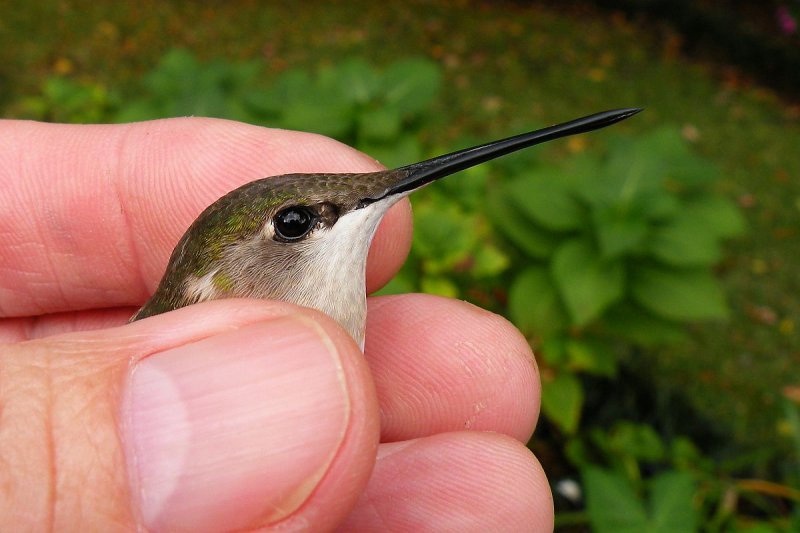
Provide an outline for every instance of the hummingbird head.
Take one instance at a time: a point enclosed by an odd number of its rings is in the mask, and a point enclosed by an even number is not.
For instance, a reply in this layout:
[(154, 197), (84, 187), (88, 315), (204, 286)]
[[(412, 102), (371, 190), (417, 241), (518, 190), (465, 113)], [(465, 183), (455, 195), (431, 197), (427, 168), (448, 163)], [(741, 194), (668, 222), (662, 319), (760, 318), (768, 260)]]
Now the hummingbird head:
[(227, 194), (208, 207), (189, 228), (176, 246), (156, 293), (131, 320), (135, 320), (205, 300), (233, 297), (251, 297), (286, 301), (321, 310), (339, 322), (363, 348), (366, 309), (365, 276), (367, 255), (372, 238), (383, 216), (392, 205), (415, 190), (437, 179), (522, 148), (561, 137), (604, 127), (637, 113), (640, 109), (624, 109), (600, 113), (547, 128), (474, 147), (391, 170), (359, 174), (290, 174), (253, 181)]
[(340, 322), (356, 339), (363, 338), (364, 305), (353, 305), (365, 299), (365, 275), (367, 254), (372, 238), (385, 212), (411, 191), (394, 192), (394, 186), (409, 174), (406, 170), (399, 169), (361, 174), (291, 174), (261, 179), (246, 184), (223, 196), (203, 211), (180, 240), (170, 258), (167, 269), (153, 298), (134, 316), (134, 320), (205, 300), (229, 297), (251, 297), (286, 301), (322, 310)]

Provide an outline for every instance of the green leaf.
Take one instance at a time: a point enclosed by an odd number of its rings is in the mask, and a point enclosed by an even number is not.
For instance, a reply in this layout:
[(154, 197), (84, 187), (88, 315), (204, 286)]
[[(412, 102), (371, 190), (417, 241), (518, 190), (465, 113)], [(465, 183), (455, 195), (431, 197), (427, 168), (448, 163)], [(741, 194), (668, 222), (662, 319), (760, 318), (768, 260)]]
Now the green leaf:
[(422, 258), (424, 271), (430, 275), (440, 275), (452, 272), (456, 265), (467, 260), (478, 239), (473, 227), (474, 221), (456, 204), (445, 204), (429, 201), (419, 201), (414, 204), (414, 221), (415, 231), (413, 237), (413, 244), (415, 252)]
[(495, 187), (490, 187), (488, 191), (486, 210), (487, 215), (495, 227), (514, 245), (527, 255), (534, 258), (547, 258), (553, 253), (559, 241), (555, 235), (543, 229), (531, 222), (517, 210), (515, 206)]
[(187, 83), (192, 84), (200, 67), (199, 63), (192, 53), (185, 49), (179, 48), (172, 48), (160, 60), (156, 68), (146, 75), (143, 81), (144, 86), (151, 94), (160, 96), (162, 98), (177, 96), (184, 92)]
[(729, 315), (723, 292), (716, 279), (707, 270), (669, 270), (661, 268), (639, 267), (633, 273), (631, 287), (633, 299), (645, 308), (657, 315), (669, 320), (682, 321), (725, 319)]
[(264, 119), (273, 120), (281, 114), (284, 104), (275, 97), (276, 93), (273, 88), (247, 87), (241, 94), (242, 105), (246, 107), (250, 112)]
[(651, 531), (659, 533), (692, 533), (697, 531), (698, 513), (693, 502), (695, 491), (695, 484), (690, 474), (686, 472), (676, 471), (662, 473), (652, 480), (650, 495)]
[(616, 376), (617, 366), (617, 362), (614, 353), (610, 347), (601, 341), (592, 339), (576, 339), (572, 338), (567, 340), (566, 345), (566, 351), (569, 358), (569, 368), (576, 371), (582, 371), (596, 375), (611, 377)]
[(156, 103), (150, 100), (143, 99), (129, 102), (114, 116), (113, 122), (124, 123), (151, 120), (164, 117), (165, 113)]
[(353, 104), (363, 105), (370, 101), (379, 91), (380, 87), (380, 80), (378, 75), (375, 71), (364, 59), (358, 58), (353, 58), (337, 65), (333, 74), (338, 90)]
[(420, 283), (422, 292), (429, 294), (433, 294), (443, 296), (449, 298), (459, 298), (459, 290), (457, 285), (449, 279), (443, 276), (424, 276)]
[(571, 435), (577, 431), (584, 397), (583, 387), (577, 377), (568, 373), (560, 373), (551, 380), (544, 380), (542, 384), (542, 409), (545, 415), (565, 433)]
[(721, 258), (721, 249), (717, 237), (707, 225), (701, 224), (699, 218), (683, 209), (680, 214), (669, 222), (658, 227), (654, 230), (649, 241), (648, 248), (652, 256), (667, 264), (679, 267), (686, 267), (712, 265)]
[(543, 170), (534, 175), (528, 175), (510, 182), (506, 187), (507, 197), (523, 215), (545, 228), (555, 231), (565, 231), (578, 229), (582, 226), (584, 219), (584, 211), (582, 207), (570, 191), (565, 181), (559, 176), (553, 174), (564, 173), (563, 169), (554, 168), (547, 170)]
[(551, 266), (553, 278), (575, 326), (581, 327), (596, 319), (609, 306), (621, 298), (624, 294), (625, 276), (622, 262), (602, 260), (589, 242), (579, 239), (573, 239), (560, 246), (555, 253)]
[(654, 142), (647, 134), (637, 138), (617, 137), (612, 140), (608, 157), (595, 179), (586, 181), (581, 189), (576, 191), (584, 201), (593, 206), (616, 206), (622, 208), (632, 208), (640, 198), (661, 190), (663, 185), (664, 171), (664, 163), (659, 153), (659, 148), (652, 146)]
[(670, 443), (670, 454), (669, 461), (678, 468), (687, 470), (696, 469), (705, 470), (709, 471), (715, 468), (714, 464), (714, 459), (708, 456), (704, 456), (694, 443), (687, 437), (676, 437)]
[(748, 517), (749, 518), (740, 518), (730, 531), (730, 533), (785, 533), (788, 531), (797, 531), (798, 527), (797, 524), (798, 520), (794, 519), (795, 524), (788, 526), (789, 530), (785, 527), (778, 528), (767, 521), (753, 521), (753, 519)]
[(684, 211), (691, 214), (692, 219), (696, 220), (698, 224), (705, 226), (715, 235), (722, 238), (729, 238), (739, 236), (745, 233), (747, 225), (740, 209), (728, 199), (719, 195), (706, 194), (692, 198), (683, 207)]
[(385, 70), (381, 78), (382, 91), (386, 105), (401, 111), (405, 115), (415, 114), (428, 109), (438, 93), (441, 83), (442, 76), (441, 69), (437, 64), (423, 58), (412, 58), (394, 63)]
[(583, 479), (585, 488), (587, 511), (593, 530), (597, 533), (640, 533), (650, 531), (645, 508), (643, 502), (639, 499), (628, 481), (621, 475), (594, 467), (588, 467), (583, 472)]
[(677, 343), (686, 339), (686, 332), (683, 326), (674, 322), (655, 316), (638, 305), (627, 302), (625, 304), (614, 306), (605, 313), (603, 319), (604, 331), (638, 345), (652, 347)]
[(677, 157), (670, 160), (667, 169), (667, 177), (680, 185), (685, 189), (695, 189), (714, 182), (719, 179), (720, 175), (719, 167), (713, 162), (690, 152), (683, 157)]
[(253, 105), (260, 106), (266, 112), (279, 112), (287, 105), (291, 103), (302, 102), (312, 102), (316, 89), (309, 72), (302, 69), (291, 69), (282, 74), (261, 96), (261, 101), (255, 99), (249, 103)]
[(568, 439), (566, 444), (563, 449), (565, 456), (572, 465), (579, 467), (589, 466), (595, 459), (592, 452), (583, 439), (579, 437), (573, 437)]
[(487, 184), (489, 173), (489, 169), (488, 165), (479, 165), (460, 172), (458, 176), (453, 179), (445, 179), (437, 182), (437, 187), (434, 189), (447, 196), (442, 201), (452, 200), (456, 200), (468, 208), (477, 211), (482, 211), (486, 209), (487, 193)]
[(650, 192), (643, 193), (636, 198), (635, 209), (644, 217), (650, 221), (661, 221), (666, 220), (673, 216), (683, 208), (677, 196), (664, 190), (659, 190)]
[(540, 345), (535, 351), (536, 356), (541, 358), (545, 362), (547, 366), (558, 368), (564, 367), (567, 361), (566, 344), (566, 339), (563, 335), (554, 335), (544, 336)]
[(652, 427), (646, 424), (638, 424), (626, 421), (619, 421), (610, 432), (607, 444), (610, 450), (622, 458), (631, 457), (637, 460), (653, 462), (661, 460), (665, 457), (665, 448), (661, 438)]
[(292, 101), (284, 106), (280, 123), (281, 127), (288, 129), (313, 132), (333, 137), (342, 137), (347, 133), (352, 124), (353, 110), (351, 106), (343, 101), (337, 102), (324, 99), (318, 99), (314, 101)]
[(418, 292), (418, 289), (412, 275), (409, 273), (407, 268), (403, 268), (397, 275), (388, 282), (385, 286), (375, 293), (375, 295), (384, 295), (405, 294), (413, 292)]
[(629, 210), (617, 208), (613, 206), (599, 206), (591, 212), (595, 227), (595, 231), (599, 248), (604, 258), (615, 258), (638, 247), (644, 240), (649, 230), (649, 226), (645, 218)]
[(388, 168), (393, 168), (419, 160), (421, 156), (421, 148), (420, 143), (414, 134), (404, 134), (389, 143), (382, 143), (363, 141), (358, 143), (358, 149), (379, 161)]
[(593, 530), (599, 533), (613, 532), (690, 533), (697, 531), (697, 512), (693, 505), (694, 483), (689, 473), (674, 471), (663, 473), (652, 480), (649, 501), (649, 512), (626, 478), (617, 473), (594, 467), (588, 467), (582, 471), (586, 494), (587, 511)]
[(497, 276), (508, 268), (510, 263), (508, 256), (491, 243), (486, 244), (478, 247), (473, 253), (473, 263), (469, 273), (476, 277), (481, 278)]
[(115, 105), (115, 95), (100, 84), (88, 82), (79, 82), (58, 76), (51, 76), (44, 81), (41, 98), (28, 99), (24, 102), (30, 112), (39, 114), (39, 118), (55, 121), (75, 123), (86, 123), (107, 121), (111, 107)]
[(568, 320), (549, 274), (544, 267), (529, 267), (514, 279), (509, 290), (509, 316), (516, 326), (527, 335), (535, 335), (546, 337), (566, 328)]
[(362, 112), (358, 117), (358, 134), (365, 139), (372, 141), (389, 141), (398, 136), (401, 130), (401, 118), (400, 114), (397, 110), (390, 108), (381, 108)]

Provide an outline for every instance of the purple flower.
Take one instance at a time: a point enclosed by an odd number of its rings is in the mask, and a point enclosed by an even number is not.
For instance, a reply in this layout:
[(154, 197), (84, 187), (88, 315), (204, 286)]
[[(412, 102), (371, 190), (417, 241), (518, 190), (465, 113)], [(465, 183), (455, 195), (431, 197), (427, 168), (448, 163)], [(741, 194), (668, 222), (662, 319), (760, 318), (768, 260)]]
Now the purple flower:
[(789, 10), (786, 6), (781, 6), (776, 9), (776, 17), (780, 28), (782, 32), (788, 35), (794, 34), (797, 30), (797, 22)]

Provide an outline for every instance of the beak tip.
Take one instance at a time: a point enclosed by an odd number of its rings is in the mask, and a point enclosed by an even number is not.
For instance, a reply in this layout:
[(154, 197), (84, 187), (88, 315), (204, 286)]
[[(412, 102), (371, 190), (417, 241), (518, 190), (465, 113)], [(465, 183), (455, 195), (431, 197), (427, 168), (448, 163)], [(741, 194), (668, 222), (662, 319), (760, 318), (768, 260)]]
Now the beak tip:
[(623, 117), (624, 118), (628, 118), (643, 111), (645, 109), (641, 107), (633, 107), (631, 108), (627, 108), (620, 110)]

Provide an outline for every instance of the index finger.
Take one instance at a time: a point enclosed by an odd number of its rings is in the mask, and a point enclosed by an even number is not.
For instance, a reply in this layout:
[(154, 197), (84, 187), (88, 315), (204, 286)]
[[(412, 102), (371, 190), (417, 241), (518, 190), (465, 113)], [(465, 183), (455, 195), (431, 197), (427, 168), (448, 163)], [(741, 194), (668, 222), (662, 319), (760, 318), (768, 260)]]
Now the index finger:
[[(381, 168), (374, 160), (336, 141), (313, 134), (263, 128), (225, 120), (196, 118), (180, 118), (121, 125), (65, 125), (3, 120), (0, 126), (0, 285), (0, 316), (25, 316), (80, 309), (140, 304), (154, 291), (175, 243), (202, 210), (223, 194), (247, 182), (267, 176), (298, 172), (368, 172)], [(374, 288), (392, 276), (404, 259), (410, 242), (410, 217), (407, 203), (399, 205), (387, 215), (373, 243), (368, 266), (368, 285)]]

